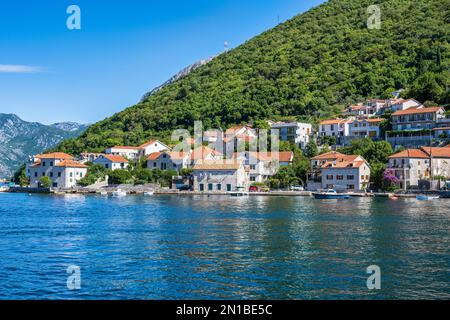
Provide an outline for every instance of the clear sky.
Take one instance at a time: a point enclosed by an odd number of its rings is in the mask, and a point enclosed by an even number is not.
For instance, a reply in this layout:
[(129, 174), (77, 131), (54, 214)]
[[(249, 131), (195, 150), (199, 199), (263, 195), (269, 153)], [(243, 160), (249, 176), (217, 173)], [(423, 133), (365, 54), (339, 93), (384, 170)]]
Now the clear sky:
[[(48, 124), (61, 121), (74, 121), (84, 123), (93, 123), (138, 102), (143, 94), (162, 83), (187, 65), (221, 52), (226, 40), (231, 48), (236, 47), (252, 37), (276, 25), (278, 20), (284, 21), (319, 4), (325, 0), (129, 0), (125, 1), (111, 0), (46, 0), (32, 1), (16, 0), (0, 2), (0, 113), (15, 113), (25, 120), (42, 122)], [(77, 4), (81, 10), (81, 30), (67, 30), (66, 21), (69, 16), (66, 12), (67, 6)]]

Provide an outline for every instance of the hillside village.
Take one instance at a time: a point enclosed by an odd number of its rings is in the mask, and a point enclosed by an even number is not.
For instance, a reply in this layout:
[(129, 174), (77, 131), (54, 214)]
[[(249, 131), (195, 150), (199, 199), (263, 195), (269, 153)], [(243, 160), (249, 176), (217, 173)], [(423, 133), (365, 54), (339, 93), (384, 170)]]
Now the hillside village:
[[(343, 111), (340, 117), (321, 121), (318, 126), (308, 123), (275, 121), (233, 126), (224, 131), (218, 130), (205, 131), (202, 137), (185, 139), (178, 146), (168, 145), (158, 140), (151, 140), (139, 146), (111, 146), (102, 153), (82, 153), (77, 157), (60, 152), (32, 156), (27, 164), (20, 180), (21, 185), (28, 185), (33, 188), (44, 187), (62, 190), (82, 186), (87, 187), (104, 181), (111, 185), (155, 183), (176, 190), (204, 192), (267, 191), (271, 189), (303, 190), (314, 191), (325, 189), (334, 189), (340, 192), (355, 192), (364, 193), (370, 190), (385, 190), (440, 189), (448, 186), (450, 178), (450, 118), (443, 107), (426, 107), (414, 99), (397, 99), (379, 100), (373, 99), (350, 106)], [(280, 151), (274, 152), (257, 149), (259, 133), (263, 127), (273, 135), (278, 134), (280, 142)], [(370, 155), (381, 150), (385, 153), (374, 157)], [(357, 152), (364, 146), (373, 150)], [(181, 144), (185, 147), (181, 151), (177, 149)]]

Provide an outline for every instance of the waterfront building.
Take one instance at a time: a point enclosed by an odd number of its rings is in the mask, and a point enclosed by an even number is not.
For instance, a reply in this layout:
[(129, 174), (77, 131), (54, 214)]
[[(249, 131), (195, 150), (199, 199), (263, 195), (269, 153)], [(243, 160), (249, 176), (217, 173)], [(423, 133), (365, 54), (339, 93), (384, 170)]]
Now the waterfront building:
[(369, 186), (370, 178), (370, 166), (364, 158), (358, 155), (345, 155), (335, 151), (320, 155), (311, 159), (311, 168), (308, 174), (307, 182), (308, 190), (313, 191), (320, 189), (335, 189), (339, 191), (363, 191)]
[[(424, 185), (429, 188), (429, 181), (436, 177), (450, 179), (450, 147), (439, 148), (421, 147), (417, 149), (409, 149), (396, 153), (390, 157), (387, 167), (394, 175), (397, 179), (396, 186), (400, 189), (406, 190), (410, 188), (418, 188)], [(436, 186), (436, 182), (432, 183)]]
[[(222, 150), (218, 149), (219, 150), (226, 155), (227, 158), (232, 158), (234, 152), (237, 152), (239, 148), (243, 148), (247, 144), (257, 140), (257, 131), (248, 125), (238, 125), (230, 128), (226, 130), (223, 139), (223, 146)], [(220, 140), (217, 141), (220, 143)]]
[(99, 157), (92, 163), (96, 164), (101, 165), (106, 168), (105, 169), (111, 170), (115, 170), (126, 169), (127, 168), (129, 164), (129, 160), (122, 156), (120, 155), (104, 154)]
[(264, 183), (272, 176), (276, 175), (280, 168), (281, 167), (291, 165), (293, 161), (294, 157), (294, 152), (252, 152), (247, 151), (243, 152), (234, 154), (233, 158), (243, 162), (245, 167), (249, 174), (249, 179), (251, 183)]
[(249, 186), (249, 182), (248, 173), (245, 168), (243, 161), (229, 160), (203, 160), (196, 163), (193, 168), (193, 190), (199, 192), (230, 192), (248, 190)]
[(271, 131), (273, 135), (278, 129), (280, 141), (288, 141), (296, 145), (303, 150), (307, 146), (310, 141), (311, 136), (313, 132), (312, 125), (307, 123), (293, 122), (285, 123), (287, 122), (280, 122), (271, 124)]
[(41, 186), (40, 179), (46, 176), (51, 180), (51, 186), (54, 188), (58, 188), (62, 189), (74, 187), (80, 179), (82, 179), (87, 173), (87, 166), (79, 162), (75, 161), (73, 156), (60, 152), (59, 152), (37, 155), (32, 158), (33, 163), (29, 163), (27, 166), (27, 172), (30, 179), (30, 186), (34, 188)]

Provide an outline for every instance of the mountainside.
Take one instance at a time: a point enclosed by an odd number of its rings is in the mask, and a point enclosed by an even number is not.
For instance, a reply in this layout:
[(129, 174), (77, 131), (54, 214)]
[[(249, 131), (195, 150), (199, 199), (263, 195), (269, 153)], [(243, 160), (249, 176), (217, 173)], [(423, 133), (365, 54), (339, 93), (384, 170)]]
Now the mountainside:
[(211, 58), (201, 60), (195, 63), (190, 65), (179, 72), (173, 76), (167, 81), (165, 82), (161, 85), (153, 89), (149, 92), (145, 94), (141, 100), (141, 102), (143, 102), (147, 100), (150, 96), (154, 95), (154, 94), (170, 84), (186, 76), (195, 70), (204, 65), (208, 63), (214, 59), (214, 57), (209, 57)]
[(26, 161), (29, 155), (37, 154), (45, 150), (53, 147), (62, 141), (80, 135), (86, 128), (86, 126), (73, 123), (61, 123), (49, 126), (38, 123), (25, 122), (14, 114), (0, 114), (0, 178), (9, 178), (18, 167)]
[(178, 80), (164, 87), (141, 102), (92, 126), (77, 139), (66, 141), (59, 146), (60, 150), (76, 153), (86, 150), (99, 151), (111, 145), (126, 144), (138, 144), (151, 137), (167, 137), (174, 128), (192, 128), (194, 120), (202, 120), (206, 128), (231, 125), (254, 120), (290, 116), (294, 116), (300, 119), (315, 120), (331, 115), (342, 109), (344, 105), (369, 97), (384, 97), (395, 89), (407, 88), (405, 95), (422, 101), (431, 100), (442, 104), (449, 103), (450, 55), (449, 37), (450, 33), (450, 18), (448, 0), (378, 0), (381, 10), (381, 29), (367, 29), (367, 8), (374, 4), (373, 0), (331, 0), (252, 39), (235, 49), (221, 55)]

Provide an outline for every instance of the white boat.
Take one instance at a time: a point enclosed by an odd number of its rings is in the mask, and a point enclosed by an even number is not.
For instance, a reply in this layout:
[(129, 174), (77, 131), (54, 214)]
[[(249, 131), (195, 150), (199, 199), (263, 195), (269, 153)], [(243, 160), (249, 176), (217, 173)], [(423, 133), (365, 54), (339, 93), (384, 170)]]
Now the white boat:
[(154, 195), (154, 191), (148, 191), (143, 193), (145, 194), (143, 195), (148, 196), (153, 196)]
[(328, 190), (324, 192), (320, 192), (314, 193), (313, 194), (316, 199), (350, 199), (350, 195), (346, 194), (338, 194), (336, 190), (332, 189), (328, 189)]
[(431, 196), (423, 195), (420, 195), (416, 196), (416, 199), (420, 201), (427, 201), (440, 199), (440, 197), (438, 196)]
[(119, 189), (120, 190), (115, 191), (112, 193), (113, 197), (122, 197), (127, 196), (127, 193), (126, 192)]
[(241, 191), (237, 191), (235, 192), (230, 192), (229, 194), (234, 197), (242, 197), (249, 196), (249, 193), (247, 192)]
[(103, 191), (99, 193), (101, 194), (99, 195), (104, 196), (108, 196), (108, 192), (104, 191)]

